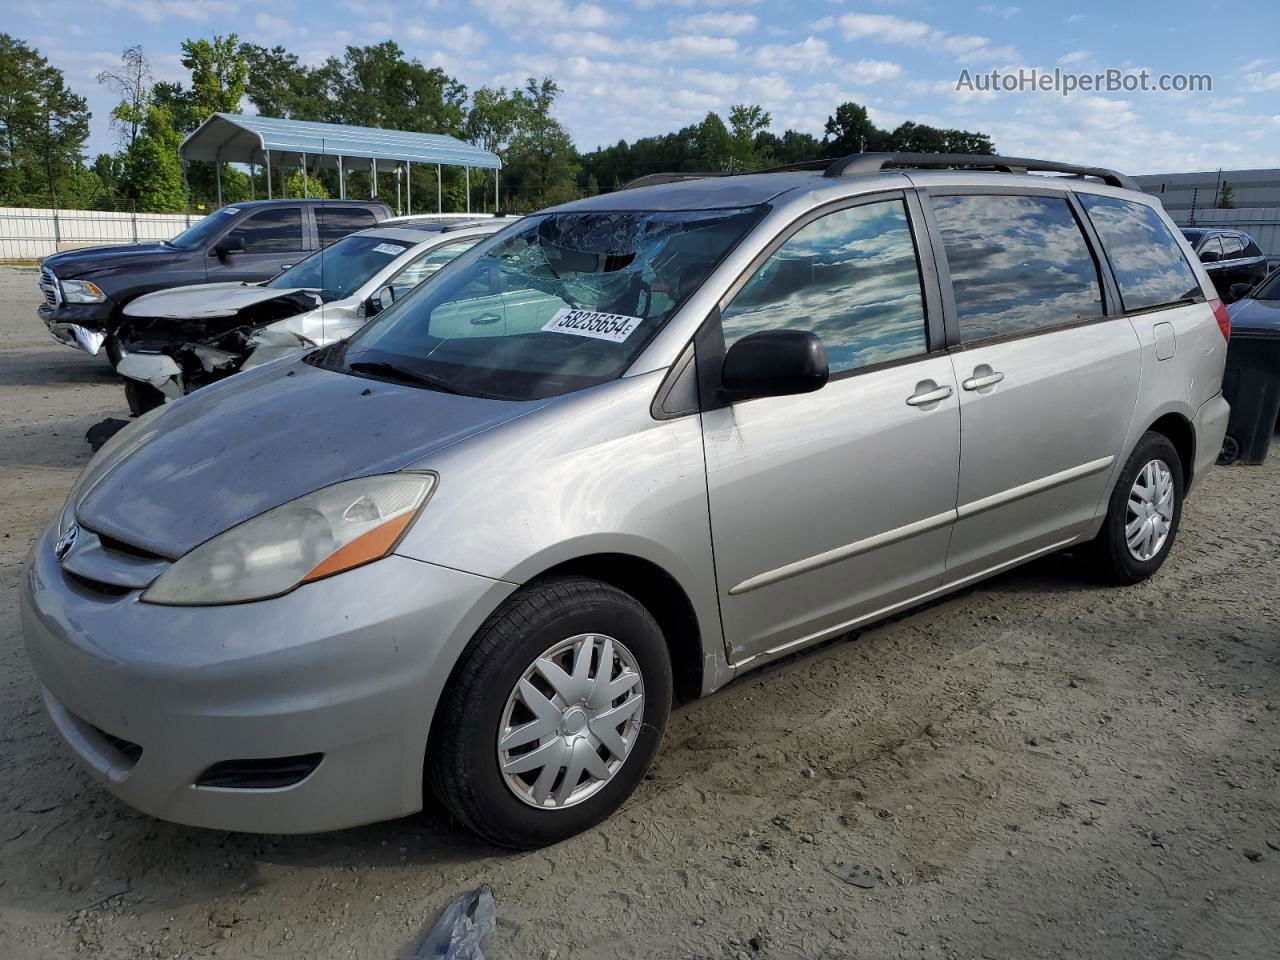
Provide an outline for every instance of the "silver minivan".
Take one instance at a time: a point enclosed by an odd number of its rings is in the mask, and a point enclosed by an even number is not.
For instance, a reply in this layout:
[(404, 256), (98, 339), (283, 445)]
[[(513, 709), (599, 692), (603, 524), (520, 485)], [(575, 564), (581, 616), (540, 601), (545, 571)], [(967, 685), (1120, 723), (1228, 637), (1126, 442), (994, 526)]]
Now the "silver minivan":
[(117, 797), (162, 819), (223, 829), (280, 832), (322, 831), (413, 813), (432, 787), (462, 822), (495, 843), (524, 848), (561, 840), (602, 820), (633, 791), (658, 749), (672, 700), (706, 694), (752, 668), (1050, 552), (1074, 547), (1097, 578), (1125, 585), (1153, 575), (1173, 547), (1185, 496), (1216, 458), (1229, 411), (1219, 392), (1230, 325), (1203, 269), (1157, 202), (1116, 172), (1012, 158), (866, 154), (800, 169), (736, 176), (669, 175), (529, 216), (474, 247), (344, 341), (260, 367), (160, 408), (116, 436), (87, 467), (29, 559), (21, 598), (24, 636), (54, 724), (77, 755)]

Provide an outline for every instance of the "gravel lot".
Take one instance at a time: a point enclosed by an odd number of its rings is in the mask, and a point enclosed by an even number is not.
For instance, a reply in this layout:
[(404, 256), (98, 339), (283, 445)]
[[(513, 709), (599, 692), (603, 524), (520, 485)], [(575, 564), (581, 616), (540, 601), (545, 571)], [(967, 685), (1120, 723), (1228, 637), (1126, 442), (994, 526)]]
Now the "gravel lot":
[[(35, 270), (0, 267), (0, 881), (0, 955), (7, 960), (65, 957), (394, 958), (406, 954), (448, 898), (483, 881), (493, 884), (500, 919), (491, 958), (931, 957), (1280, 958), (1280, 686), (1280, 453), (1266, 467), (1216, 469), (1190, 502), (1175, 551), (1161, 576), (1134, 589), (1100, 589), (1085, 581), (1071, 558), (1052, 558), (768, 670), (676, 713), (651, 777), (624, 810), (599, 828), (549, 850), (513, 855), (490, 848), (448, 822), (437, 808), (403, 821), (310, 837), (247, 836), (187, 828), (153, 820), (116, 802), (80, 771), (46, 722), (18, 630), (16, 594), (24, 555), (89, 456), (83, 432), (106, 415), (124, 416), (123, 393), (104, 363), (52, 342), (35, 317)], [(845, 884), (830, 871), (839, 863), (869, 867), (877, 881), (869, 890)]]

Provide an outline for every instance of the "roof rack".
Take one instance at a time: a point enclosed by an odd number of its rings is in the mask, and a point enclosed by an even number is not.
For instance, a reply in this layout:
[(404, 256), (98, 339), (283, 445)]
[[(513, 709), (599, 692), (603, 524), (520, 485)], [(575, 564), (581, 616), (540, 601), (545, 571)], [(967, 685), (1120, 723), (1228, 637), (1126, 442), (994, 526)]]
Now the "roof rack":
[(619, 189), (624, 190), (706, 178), (822, 169), (825, 177), (834, 178), (876, 173), (887, 167), (959, 167), (994, 170), (1008, 173), (1053, 172), (1100, 179), (1109, 185), (1133, 190), (1141, 189), (1132, 178), (1111, 169), (1008, 156), (967, 154), (870, 152), (801, 162), (761, 169), (730, 172), (669, 172), (644, 175), (626, 183)]
[(826, 167), (824, 177), (832, 178), (880, 172), (885, 166), (914, 167), (962, 167), (994, 170), (1011, 173), (1050, 172), (1097, 178), (1112, 186), (1135, 190), (1141, 189), (1130, 177), (1110, 169), (1026, 158), (991, 155), (923, 153), (900, 153), (877, 152), (856, 154), (835, 160)]
[(685, 181), (734, 175), (727, 172), (705, 172), (681, 171), (679, 172), (663, 172), (644, 175), (629, 181), (622, 185), (618, 190), (625, 190)]

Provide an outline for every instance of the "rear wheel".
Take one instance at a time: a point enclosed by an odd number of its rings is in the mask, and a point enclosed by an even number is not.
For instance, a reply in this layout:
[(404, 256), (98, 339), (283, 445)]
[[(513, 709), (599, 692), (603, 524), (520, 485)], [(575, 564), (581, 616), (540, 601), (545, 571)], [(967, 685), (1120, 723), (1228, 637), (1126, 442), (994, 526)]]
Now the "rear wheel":
[(1183, 490), (1183, 469), (1177, 450), (1168, 438), (1159, 433), (1147, 432), (1140, 440), (1122, 470), (1112, 494), (1103, 527), (1091, 545), (1090, 559), (1101, 577), (1116, 584), (1133, 584), (1148, 578), (1160, 568), (1173, 546), (1181, 517)]
[(494, 613), (469, 644), (451, 678), (438, 712), (426, 765), (432, 786), (447, 807), (469, 828), (494, 843), (512, 848), (530, 848), (557, 842), (601, 822), (629, 796), (644, 775), (661, 741), (671, 705), (672, 679), (667, 645), (655, 620), (635, 598), (609, 585), (583, 578), (549, 580), (519, 591)]

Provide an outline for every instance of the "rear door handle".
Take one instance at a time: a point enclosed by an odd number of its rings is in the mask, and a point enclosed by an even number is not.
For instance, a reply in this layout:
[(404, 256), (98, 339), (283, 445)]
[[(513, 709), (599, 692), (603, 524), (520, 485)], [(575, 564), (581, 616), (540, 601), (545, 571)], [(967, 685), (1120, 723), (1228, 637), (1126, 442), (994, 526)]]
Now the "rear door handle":
[(961, 384), (963, 388), (968, 391), (973, 391), (997, 384), (1003, 380), (1006, 376), (1001, 372), (993, 372), (982, 376), (975, 376), (965, 380)]
[(916, 394), (906, 399), (906, 404), (914, 406), (922, 406), (931, 404), (949, 398), (953, 392), (950, 386), (944, 385), (928, 391)]

